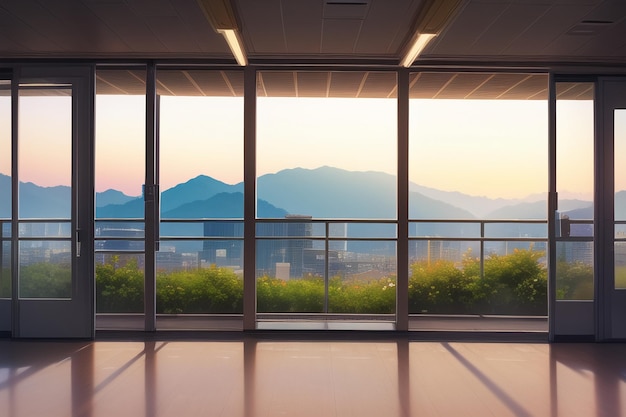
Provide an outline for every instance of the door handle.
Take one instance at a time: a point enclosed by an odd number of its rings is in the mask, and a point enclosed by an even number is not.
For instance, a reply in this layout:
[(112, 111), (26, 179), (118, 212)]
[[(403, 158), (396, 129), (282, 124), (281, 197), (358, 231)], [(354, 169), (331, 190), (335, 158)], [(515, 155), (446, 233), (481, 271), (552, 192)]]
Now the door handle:
[(80, 257), (81, 251), (80, 231), (80, 229), (77, 229), (75, 234), (76, 240), (76, 257)]

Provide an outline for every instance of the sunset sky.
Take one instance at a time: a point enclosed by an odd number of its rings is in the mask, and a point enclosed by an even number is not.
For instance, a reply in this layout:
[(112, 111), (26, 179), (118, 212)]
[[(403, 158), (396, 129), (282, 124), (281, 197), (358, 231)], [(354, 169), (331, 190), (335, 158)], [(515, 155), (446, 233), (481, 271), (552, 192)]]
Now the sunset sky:
[[(410, 179), (419, 184), (439, 189), (493, 197), (522, 198), (530, 194), (547, 192), (548, 109), (546, 101), (412, 100), (410, 108)], [(396, 175), (396, 99), (379, 99), (259, 98), (257, 106), (257, 175), (294, 167), (313, 168), (326, 165), (356, 171), (380, 171)], [(243, 98), (161, 97), (161, 190), (167, 189), (202, 173), (231, 184), (243, 181)], [(144, 176), (144, 97), (130, 96), (98, 96), (96, 103), (96, 191), (114, 188), (132, 196), (140, 194)], [(22, 98), (20, 128), (24, 142), (21, 152), (29, 156), (21, 159), (21, 179), (46, 186), (63, 184), (69, 175), (68, 142), (50, 141), (50, 137), (69, 138), (69, 99), (62, 97)], [(591, 193), (592, 189), (592, 145), (593, 125), (591, 101), (568, 102), (560, 100), (558, 125), (559, 141), (559, 189), (574, 192)], [(10, 139), (10, 105), (8, 97), (0, 97), (0, 142), (5, 150)], [(0, 173), (10, 172), (7, 151), (0, 152)], [(626, 117), (622, 117), (619, 125), (626, 133)]]

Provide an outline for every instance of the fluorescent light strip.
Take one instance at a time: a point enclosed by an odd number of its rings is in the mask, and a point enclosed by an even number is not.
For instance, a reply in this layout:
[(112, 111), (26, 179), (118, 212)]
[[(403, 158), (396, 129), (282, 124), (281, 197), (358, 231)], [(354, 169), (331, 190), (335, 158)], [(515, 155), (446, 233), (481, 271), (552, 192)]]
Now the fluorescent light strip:
[(247, 66), (247, 60), (246, 55), (244, 51), (243, 45), (235, 29), (221, 29), (217, 31), (222, 34), (226, 40), (237, 62), (241, 66)]
[(404, 67), (410, 67), (418, 56), (424, 49), (430, 41), (432, 39), (436, 36), (436, 34), (428, 33), (420, 33), (415, 39), (403, 59), (401, 60), (400, 65)]

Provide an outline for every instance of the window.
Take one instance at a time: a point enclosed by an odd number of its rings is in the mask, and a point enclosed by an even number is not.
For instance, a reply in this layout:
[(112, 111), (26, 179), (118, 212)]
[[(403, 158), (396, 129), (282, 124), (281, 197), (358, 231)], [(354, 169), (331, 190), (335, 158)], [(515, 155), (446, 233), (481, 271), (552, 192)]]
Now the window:
[(492, 314), (547, 315), (547, 167), (548, 136), (547, 75), (517, 74), (423, 72), (410, 74), (409, 191), (410, 242), (409, 247), (410, 270), (409, 289), (410, 314)]
[(396, 72), (261, 71), (257, 79), (257, 266), (257, 312), (264, 313), (395, 314), (396, 237), (397, 105)]

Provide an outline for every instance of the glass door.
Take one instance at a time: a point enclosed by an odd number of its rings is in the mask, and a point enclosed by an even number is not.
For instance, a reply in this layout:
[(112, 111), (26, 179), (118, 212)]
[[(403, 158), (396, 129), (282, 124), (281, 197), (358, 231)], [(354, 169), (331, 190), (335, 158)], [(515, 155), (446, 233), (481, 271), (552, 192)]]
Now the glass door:
[(599, 81), (600, 98), (598, 120), (599, 127), (598, 132), (599, 138), (595, 153), (602, 159), (598, 165), (596, 186), (605, 203), (599, 220), (600, 224), (599, 233), (603, 250), (599, 259), (599, 272), (605, 278), (597, 285), (599, 306), (598, 311), (599, 326), (598, 331), (598, 340), (626, 339), (626, 266), (626, 100), (626, 78), (604, 78)]
[(594, 331), (594, 161), (594, 83), (576, 80), (555, 82), (555, 145), (552, 149), (556, 151), (554, 161), (556, 166), (553, 186), (555, 191), (554, 222), (550, 252), (551, 273), (554, 278), (551, 283), (552, 308), (550, 312), (551, 326), (551, 334), (553, 338), (568, 337), (593, 337)]
[(93, 337), (93, 299), (93, 164), (91, 112), (93, 108), (93, 73), (90, 67), (67, 68), (22, 68), (16, 95), (13, 120), (18, 123), (13, 135), (13, 155), (18, 156), (13, 161), (13, 196), (11, 232), (13, 247), (13, 282), (18, 290), (13, 292), (13, 337)]

